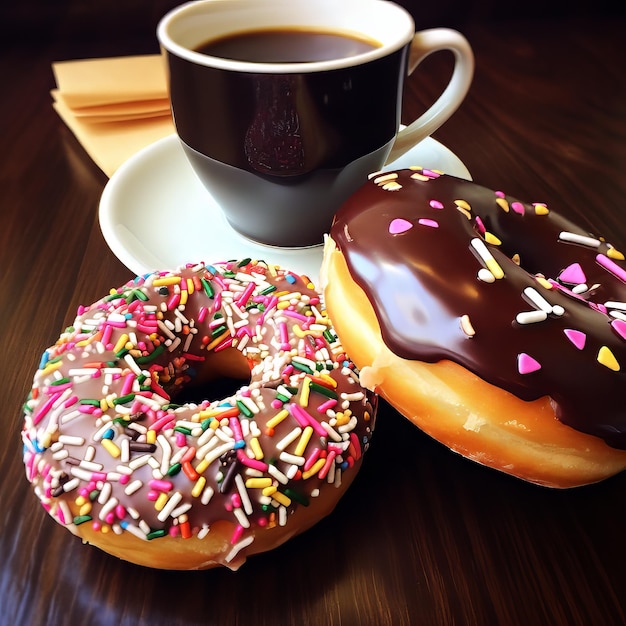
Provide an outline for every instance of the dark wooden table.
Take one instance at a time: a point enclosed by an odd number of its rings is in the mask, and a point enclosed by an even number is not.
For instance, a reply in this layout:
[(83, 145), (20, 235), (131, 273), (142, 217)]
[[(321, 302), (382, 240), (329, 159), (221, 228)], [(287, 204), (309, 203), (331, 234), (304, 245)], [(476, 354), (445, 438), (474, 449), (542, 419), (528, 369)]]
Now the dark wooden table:
[[(98, 228), (97, 205), (106, 180), (52, 109), (49, 89), (54, 86), (50, 66), (52, 60), (158, 51), (152, 28), (168, 3), (128, 3), (120, 21), (109, 3), (100, 3), (100, 16), (92, 4), (76, 1), (64, 3), (33, 2), (38, 13), (27, 14), (28, 3), (1, 9), (0, 95), (0, 381), (0, 624), (45, 624), (176, 624), (413, 625), (609, 625), (626, 623), (626, 474), (593, 486), (558, 492), (530, 485), (463, 460), (422, 434), (387, 406), (381, 409), (376, 436), (359, 477), (333, 514), (304, 535), (271, 553), (253, 558), (236, 574), (223, 570), (180, 573), (142, 569), (85, 546), (48, 518), (30, 491), (21, 462), (21, 408), (42, 350), (55, 340), (81, 303), (89, 304), (132, 276), (109, 250)], [(470, 3), (461, 13), (440, 9), (425, 23), (457, 26), (469, 38), (477, 57), (476, 75), (470, 94), (456, 115), (434, 136), (463, 159), (476, 181), (530, 201), (541, 200), (578, 219), (592, 221), (616, 243), (626, 244), (626, 20), (624, 15), (576, 14), (552, 17), (499, 18), (491, 2), (483, 12)], [(431, 71), (425, 80), (408, 82), (404, 121), (411, 121), (437, 90), (450, 65), (446, 56), (428, 61)]]

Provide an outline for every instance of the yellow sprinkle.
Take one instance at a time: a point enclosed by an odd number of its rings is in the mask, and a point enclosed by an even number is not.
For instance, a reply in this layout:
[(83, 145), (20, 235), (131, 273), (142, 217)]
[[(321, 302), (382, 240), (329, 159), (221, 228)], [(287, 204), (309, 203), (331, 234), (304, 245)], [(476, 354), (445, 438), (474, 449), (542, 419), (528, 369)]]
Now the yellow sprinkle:
[(336, 424), (337, 426), (341, 426), (346, 424), (349, 423), (350, 419), (350, 413), (351, 412), (348, 411), (344, 412), (337, 412), (336, 415)]
[(491, 258), (485, 261), (487, 267), (491, 272), (496, 279), (500, 279), (504, 277), (504, 272), (495, 259)]
[(461, 207), (458, 207), (457, 205), (457, 209), (464, 215), (465, 215), (468, 220), (471, 220), (471, 213), (467, 210)]
[(106, 412), (109, 408), (106, 398), (102, 398), (100, 401), (100, 410), (104, 412)]
[(471, 206), (467, 201), (460, 199), (458, 199), (454, 201), (454, 202), (457, 207), (467, 210), (468, 211), (472, 211)]
[(301, 328), (297, 323), (293, 327), (293, 331), (296, 336), (300, 338), (302, 338), (308, 335), (313, 335), (317, 334), (315, 332), (310, 330), (304, 331)]
[(119, 458), (121, 453), (120, 449), (112, 440), (108, 439), (102, 439), (101, 444), (113, 458)]
[(268, 477), (264, 477), (262, 478), (248, 478), (245, 483), (245, 487), (249, 489), (264, 489), (272, 486), (272, 479)]
[(549, 210), (547, 206), (544, 204), (539, 203), (534, 205), (536, 215), (544, 216), (549, 214)]
[(186, 280), (187, 284), (187, 290), (189, 294), (193, 294), (195, 290), (195, 288), (193, 280), (191, 278), (187, 278)]
[(321, 373), (317, 376), (321, 379), (325, 381), (329, 384), (334, 388), (336, 388), (338, 383), (335, 379), (334, 379), (329, 375), (325, 373)]
[(75, 504), (79, 507), (83, 506), (85, 503), (90, 502), (83, 496), (78, 496), (75, 500)]
[(276, 491), (272, 496), (275, 500), (284, 506), (289, 506), (291, 503), (291, 499), (280, 491)]
[(290, 415), (287, 409), (283, 409), (275, 416), (269, 420), (266, 424), (267, 428), (274, 428)]
[(250, 438), (250, 447), (253, 453), (256, 460), (260, 460), (264, 458), (264, 454), (259, 441), (256, 437)]
[(154, 507), (157, 511), (161, 511), (163, 509), (169, 498), (167, 494), (168, 493), (160, 493), (155, 502)]
[(125, 348), (127, 343), (129, 340), (129, 335), (125, 333), (120, 336), (113, 349), (113, 352), (116, 353)]
[(535, 276), (536, 281), (543, 287), (546, 289), (553, 289), (553, 285), (547, 280), (544, 277), (540, 276)]
[(181, 305), (185, 305), (187, 302), (188, 297), (188, 293), (187, 290), (182, 290), (180, 294), (180, 300), (179, 304)]
[(52, 433), (45, 433), (41, 440), (41, 443), (44, 449), (45, 449), (49, 448), (52, 444)]
[(620, 366), (617, 360), (611, 350), (608, 347), (604, 346), (599, 349), (597, 358), (598, 362), (608, 368), (614, 371), (620, 371)]
[[(192, 489), (191, 493), (193, 497), (199, 497), (202, 493), (204, 489), (206, 483), (206, 479), (204, 476), (200, 476), (197, 480)], [(197, 467), (196, 470), (197, 472)]]
[(283, 301), (279, 301), (276, 306), (277, 306), (277, 309), (282, 310), (290, 307), (291, 305), (289, 301), (285, 300)]
[(378, 185), (382, 185), (388, 182), (396, 180), (398, 178), (398, 174), (396, 172), (392, 172), (390, 173), (384, 174), (375, 178), (373, 182)]
[(206, 346), (206, 350), (208, 351), (212, 351), (212, 350), (229, 336), (230, 336), (230, 332), (231, 331), (227, 330), (219, 336)]
[(382, 188), (386, 191), (397, 191), (401, 189), (402, 189), (402, 185), (396, 182), (390, 182), (383, 185), (382, 184)]
[(157, 434), (156, 431), (152, 430), (148, 430), (146, 434), (146, 442), (150, 444), (152, 444), (156, 443)]
[(614, 248), (608, 248), (607, 252), (607, 256), (612, 259), (617, 260), (624, 260), (625, 258), (624, 254), (622, 253), (618, 250)]
[(430, 179), (426, 176), (417, 172), (413, 174), (412, 173), (411, 178), (414, 179), (425, 182), (429, 180)]
[(209, 466), (211, 462), (206, 459), (204, 459), (198, 463), (195, 468), (195, 471), (199, 474), (203, 474)]
[(500, 208), (506, 212), (509, 212), (509, 205), (506, 199), (504, 198), (499, 197), (497, 198), (496, 199), (496, 203)]
[(163, 277), (155, 278), (152, 283), (152, 286), (157, 287), (164, 286), (168, 286), (172, 285), (179, 284), (181, 280), (181, 276), (165, 276)]
[(310, 426), (306, 426), (303, 431), (301, 436), (293, 452), (295, 456), (304, 456), (305, 449), (308, 444), (313, 433), (313, 428)]
[(301, 389), (301, 393), (299, 401), (300, 406), (307, 407), (308, 405), (310, 394), (310, 386), (311, 380), (307, 376), (303, 381)]
[(102, 526), (99, 531), (100, 532), (104, 534), (107, 534), (109, 531), (110, 533), (110, 527), (107, 525), (102, 525)]
[(57, 362), (46, 365), (46, 367), (41, 371), (44, 376), (49, 374), (55, 371), (60, 368), (62, 364), (61, 360), (57, 361)]
[(487, 231), (486, 231), (484, 235), (485, 241), (490, 244), (499, 246), (502, 243), (500, 239), (491, 233)]
[(277, 491), (277, 487), (275, 486), (271, 486), (263, 489), (262, 494), (264, 496), (268, 497), (273, 496), (276, 491)]
[(324, 466), (327, 459), (321, 458), (308, 470), (302, 473), (302, 478), (305, 480), (317, 474)]
[(468, 337), (473, 337), (475, 334), (475, 330), (472, 325), (469, 316), (466, 314), (460, 318), (460, 324), (463, 331)]
[(521, 260), (519, 254), (515, 253), (511, 258), (511, 259), (516, 265), (520, 266)]
[(92, 503), (90, 502), (86, 502), (86, 503), (82, 505), (79, 509), (79, 515), (87, 515), (91, 512), (92, 508)]

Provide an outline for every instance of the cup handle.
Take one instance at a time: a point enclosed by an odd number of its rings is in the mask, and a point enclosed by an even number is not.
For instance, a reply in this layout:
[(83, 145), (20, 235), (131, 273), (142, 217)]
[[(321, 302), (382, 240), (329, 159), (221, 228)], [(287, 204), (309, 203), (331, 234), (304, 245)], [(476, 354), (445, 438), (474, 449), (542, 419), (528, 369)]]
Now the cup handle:
[(457, 109), (467, 94), (473, 77), (474, 65), (474, 57), (471, 47), (465, 37), (455, 30), (444, 28), (432, 28), (416, 33), (410, 46), (408, 72), (409, 76), (427, 56), (437, 51), (450, 50), (454, 55), (454, 69), (449, 83), (434, 104), (416, 120), (398, 133), (386, 162), (390, 163), (398, 158), (422, 140), (438, 129)]

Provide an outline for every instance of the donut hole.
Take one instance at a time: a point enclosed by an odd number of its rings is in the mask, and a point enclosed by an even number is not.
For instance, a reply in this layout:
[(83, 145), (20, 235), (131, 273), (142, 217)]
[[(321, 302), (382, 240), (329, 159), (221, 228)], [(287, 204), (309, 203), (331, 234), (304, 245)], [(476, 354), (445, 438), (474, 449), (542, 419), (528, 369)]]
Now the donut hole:
[(214, 401), (233, 396), (237, 390), (251, 382), (250, 366), (246, 357), (237, 348), (228, 348), (221, 351), (208, 353), (205, 360), (199, 367), (195, 367), (196, 371), (192, 382), (185, 386), (171, 398), (177, 403), (194, 403), (198, 404), (204, 400)]

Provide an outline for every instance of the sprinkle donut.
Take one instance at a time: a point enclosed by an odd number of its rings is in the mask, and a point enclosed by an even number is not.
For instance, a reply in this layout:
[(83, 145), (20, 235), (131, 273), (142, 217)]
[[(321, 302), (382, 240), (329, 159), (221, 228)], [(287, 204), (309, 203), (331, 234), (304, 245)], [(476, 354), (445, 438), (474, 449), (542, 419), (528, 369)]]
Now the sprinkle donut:
[[(159, 272), (136, 278), (88, 307), (81, 307), (73, 324), (43, 355), (25, 409), (23, 433), (25, 472), (44, 508), (55, 520), (86, 541), (117, 557), (145, 566), (167, 569), (204, 569), (220, 565), (236, 570), (248, 556), (276, 547), (330, 513), (356, 475), (368, 446), (375, 422), (376, 397), (358, 384), (358, 372), (344, 353), (317, 292), (308, 279), (278, 267), (248, 260), (186, 267), (174, 272)], [(229, 377), (244, 383), (226, 399), (183, 401), (183, 393), (201, 397), (208, 380)]]
[(622, 396), (626, 381), (626, 264), (619, 248), (563, 218), (544, 203), (525, 203), (504, 193), (421, 167), (375, 175), (338, 211), (326, 247), (322, 272), (326, 305), (342, 342), (361, 372), (361, 383), (377, 391), (415, 424), (453, 450), (473, 460), (534, 483), (556, 487), (568, 487), (596, 482), (626, 468), (626, 407)]

